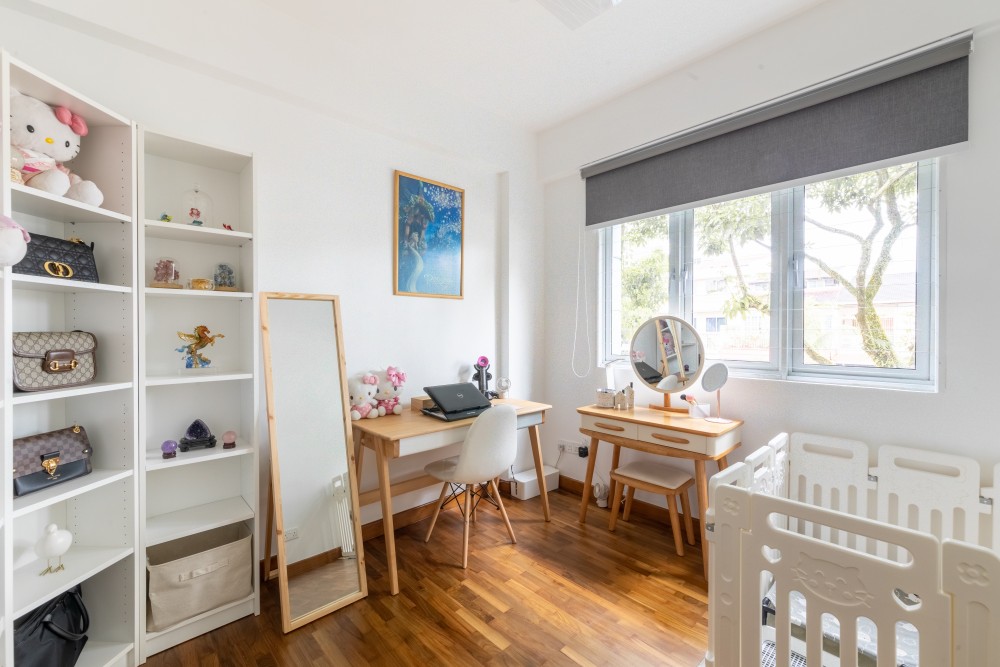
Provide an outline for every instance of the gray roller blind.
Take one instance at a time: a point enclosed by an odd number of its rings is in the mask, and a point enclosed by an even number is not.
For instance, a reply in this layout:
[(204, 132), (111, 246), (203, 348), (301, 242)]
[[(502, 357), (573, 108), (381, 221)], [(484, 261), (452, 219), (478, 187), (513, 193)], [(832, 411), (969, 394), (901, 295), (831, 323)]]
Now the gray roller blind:
[(584, 168), (581, 173), (586, 180), (586, 225), (594, 225), (695, 202), (960, 143), (968, 140), (968, 57), (972, 35), (963, 35), (893, 59), (848, 77), (679, 134)]

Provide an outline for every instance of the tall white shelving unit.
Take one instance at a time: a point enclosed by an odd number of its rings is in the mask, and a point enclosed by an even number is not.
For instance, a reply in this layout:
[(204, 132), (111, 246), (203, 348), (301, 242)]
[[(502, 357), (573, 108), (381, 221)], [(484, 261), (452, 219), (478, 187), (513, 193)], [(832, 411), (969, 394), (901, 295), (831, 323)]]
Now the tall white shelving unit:
[[(253, 533), (253, 593), (245, 599), (230, 603), (160, 632), (146, 632), (146, 612), (140, 614), (141, 659), (246, 615), (259, 613), (258, 464), (256, 431), (258, 398), (259, 317), (257, 303), (253, 156), (207, 146), (142, 129), (139, 133), (139, 334), (143, 344), (138, 367), (142, 386), (139, 398), (139, 452), (143, 493), (139, 501), (141, 555), (149, 546), (244, 521)], [(203, 350), (212, 363), (208, 369), (183, 369), (178, 332), (192, 333), (199, 324), (225, 336)], [(205, 421), (219, 441), (215, 448), (178, 452), (176, 459), (162, 459), (161, 444), (166, 439), (178, 440), (195, 418)], [(238, 292), (188, 290), (190, 278), (212, 278), (220, 262), (234, 268)], [(154, 264), (163, 257), (176, 261), (182, 289), (152, 288)], [(196, 188), (212, 199), (201, 227), (189, 225), (184, 194)], [(222, 434), (229, 429), (238, 432), (237, 448), (222, 449)], [(173, 216), (174, 222), (160, 221), (162, 213)]]
[[(137, 501), (139, 497), (138, 430), (137, 244), (134, 124), (127, 120), (3, 54), (0, 75), (0, 118), (8, 119), (11, 88), (53, 104), (66, 106), (86, 119), (91, 130), (72, 169), (97, 183), (106, 196), (101, 207), (92, 207), (11, 182), (6, 169), (0, 175), (2, 209), (32, 233), (94, 241), (100, 284), (24, 276), (4, 268), (2, 297), (3, 315), (0, 349), (3, 476), (0, 539), (3, 549), (2, 601), (0, 605), (0, 665), (13, 665), (13, 620), (80, 583), (91, 620), (88, 643), (78, 664), (85, 667), (136, 664), (139, 633), (137, 614), (142, 569), (137, 554), (139, 527)], [(12, 391), (11, 336), (15, 331), (63, 331), (75, 329), (93, 332), (98, 340), (96, 382), (81, 387), (25, 393)], [(93, 473), (19, 498), (12, 499), (12, 441), (16, 438), (75, 425), (85, 426), (93, 447)], [(66, 570), (40, 577), (43, 566), (32, 548), (49, 522), (71, 530), (74, 544), (63, 558)], [(10, 165), (9, 127), (0, 135), (0, 163)]]

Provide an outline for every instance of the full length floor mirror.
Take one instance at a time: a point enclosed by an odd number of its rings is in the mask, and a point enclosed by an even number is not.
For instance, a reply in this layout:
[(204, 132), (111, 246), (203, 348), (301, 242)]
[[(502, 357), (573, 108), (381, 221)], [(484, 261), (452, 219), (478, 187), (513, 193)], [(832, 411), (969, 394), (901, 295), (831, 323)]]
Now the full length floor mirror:
[(357, 489), (346, 382), (339, 298), (331, 295), (262, 293), (260, 301), (267, 413), (271, 458), (271, 498), (266, 552), (267, 578), (271, 578), (270, 520), (273, 515), (277, 544), (277, 569), (283, 630), (287, 633), (367, 595)]

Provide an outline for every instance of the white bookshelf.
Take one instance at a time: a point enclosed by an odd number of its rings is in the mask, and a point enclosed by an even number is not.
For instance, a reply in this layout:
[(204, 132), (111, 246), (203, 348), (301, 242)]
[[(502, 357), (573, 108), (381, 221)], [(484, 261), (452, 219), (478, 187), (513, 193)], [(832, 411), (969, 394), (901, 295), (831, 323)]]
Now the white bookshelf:
[[(3, 548), (0, 605), (0, 667), (13, 665), (13, 625), (16, 619), (79, 583), (91, 620), (88, 645), (79, 663), (85, 667), (138, 664), (139, 625), (137, 611), (141, 571), (136, 556), (139, 535), (138, 490), (138, 341), (136, 185), (136, 132), (132, 122), (3, 53), (0, 69), (0, 117), (8, 119), (12, 88), (53, 105), (65, 106), (86, 119), (90, 129), (80, 155), (68, 165), (77, 173), (97, 184), (105, 195), (100, 207), (84, 204), (11, 182), (6, 169), (0, 177), (0, 208), (32, 233), (94, 242), (99, 284), (22, 275), (3, 269), (0, 365), (4, 379), (0, 405), (3, 445), (3, 510), (0, 514), (0, 544)], [(98, 340), (96, 382), (84, 386), (38, 392), (14, 392), (11, 381), (11, 335), (18, 331), (65, 331), (76, 329), (92, 332)], [(94, 449), (92, 474), (16, 499), (12, 499), (12, 441), (17, 438), (62, 428), (77, 423), (85, 427)], [(74, 545), (63, 558), (65, 570), (40, 577), (43, 565), (32, 548), (49, 522), (71, 531)], [(0, 137), (0, 162), (10, 164), (9, 127), (5, 126)]]
[[(259, 324), (256, 300), (256, 264), (253, 156), (213, 147), (139, 128), (139, 197), (139, 335), (144, 344), (140, 355), (139, 450), (143, 493), (140, 498), (140, 558), (145, 561), (145, 548), (244, 521), (253, 535), (253, 563), (259, 562), (258, 462), (257, 447)], [(254, 567), (253, 596), (223, 605), (160, 632), (146, 632), (145, 607), (139, 619), (141, 659), (249, 614), (259, 614), (259, 574)], [(207, 369), (184, 369), (179, 332), (191, 333), (198, 324), (224, 336), (202, 350), (212, 363)], [(178, 441), (193, 420), (204, 420), (218, 440), (214, 448), (178, 451), (175, 458), (163, 459), (160, 446), (166, 439)], [(228, 264), (236, 273), (236, 291), (190, 289), (191, 278), (213, 278), (220, 263)], [(173, 259), (180, 272), (181, 289), (152, 287), (154, 264), (161, 258)], [(212, 199), (201, 226), (189, 225), (185, 196), (196, 187)], [(222, 436), (227, 429), (237, 432), (237, 448), (223, 450)], [(160, 220), (164, 213), (173, 221)]]

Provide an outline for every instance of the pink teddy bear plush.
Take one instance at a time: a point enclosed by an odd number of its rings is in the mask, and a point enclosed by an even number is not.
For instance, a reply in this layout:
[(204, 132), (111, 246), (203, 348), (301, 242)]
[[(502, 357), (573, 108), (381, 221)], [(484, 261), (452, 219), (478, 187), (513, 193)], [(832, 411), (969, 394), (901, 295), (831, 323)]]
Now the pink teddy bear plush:
[(380, 415), (394, 414), (399, 415), (404, 411), (399, 397), (406, 379), (405, 371), (389, 365), (386, 370), (378, 372), (378, 390), (375, 395)]
[(379, 417), (380, 413), (374, 396), (378, 390), (378, 378), (370, 373), (350, 380), (349, 386), (351, 409), (351, 420), (358, 420), (367, 418), (372, 419)]

